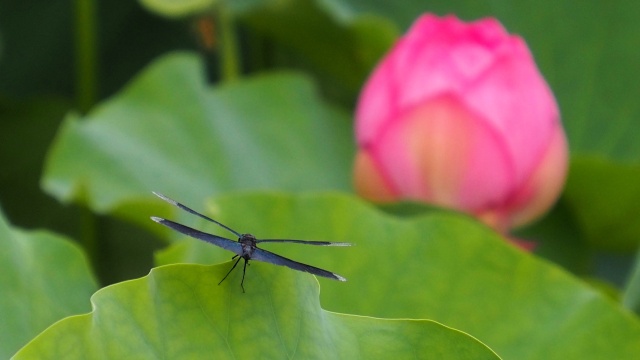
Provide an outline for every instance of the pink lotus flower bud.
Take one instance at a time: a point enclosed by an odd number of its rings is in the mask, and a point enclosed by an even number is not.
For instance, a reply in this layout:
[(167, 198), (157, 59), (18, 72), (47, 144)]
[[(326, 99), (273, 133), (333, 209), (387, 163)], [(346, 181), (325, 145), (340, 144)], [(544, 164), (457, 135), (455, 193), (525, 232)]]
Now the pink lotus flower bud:
[(452, 16), (441, 18), (428, 14), (419, 18), (375, 69), (361, 93), (356, 112), (356, 136), (359, 149), (355, 163), (355, 187), (361, 196), (374, 201), (395, 201), (403, 199), (432, 203), (469, 212), (501, 231), (527, 223), (540, 216), (553, 205), (564, 184), (567, 164), (567, 145), (554, 96), (539, 72), (525, 42), (518, 36), (509, 35), (496, 19), (486, 19), (467, 24)]

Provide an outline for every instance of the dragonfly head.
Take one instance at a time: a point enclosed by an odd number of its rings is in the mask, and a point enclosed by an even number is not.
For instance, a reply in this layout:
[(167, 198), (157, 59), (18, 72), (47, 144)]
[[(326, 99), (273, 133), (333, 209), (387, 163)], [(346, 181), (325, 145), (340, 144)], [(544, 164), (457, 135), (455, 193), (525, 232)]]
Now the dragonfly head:
[(256, 245), (256, 239), (254, 235), (246, 233), (248, 234), (241, 234), (240, 238), (238, 240), (240, 243), (247, 244), (254, 246)]

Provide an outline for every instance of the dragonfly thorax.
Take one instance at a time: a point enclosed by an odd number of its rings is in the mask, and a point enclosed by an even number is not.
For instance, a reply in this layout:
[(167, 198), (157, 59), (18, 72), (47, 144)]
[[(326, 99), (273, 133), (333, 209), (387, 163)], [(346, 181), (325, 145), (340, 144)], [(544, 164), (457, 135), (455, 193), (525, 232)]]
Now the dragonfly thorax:
[(238, 241), (241, 244), (242, 248), (242, 252), (243, 252), (241, 256), (248, 260), (252, 257), (253, 253), (256, 248), (256, 238), (251, 234), (242, 234)]

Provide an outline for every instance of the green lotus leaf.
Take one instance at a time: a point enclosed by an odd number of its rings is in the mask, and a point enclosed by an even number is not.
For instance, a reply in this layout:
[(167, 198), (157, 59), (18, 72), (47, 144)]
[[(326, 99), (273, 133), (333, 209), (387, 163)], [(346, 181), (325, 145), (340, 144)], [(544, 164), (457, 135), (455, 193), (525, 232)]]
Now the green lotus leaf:
[(172, 194), (184, 193), (185, 185), (191, 190), (184, 200), (194, 203), (216, 192), (243, 189), (349, 189), (352, 157), (354, 153), (351, 124), (346, 115), (322, 103), (310, 81), (300, 74), (282, 73), (261, 76), (211, 88), (206, 86), (203, 65), (196, 55), (175, 52), (166, 56), (150, 66), (125, 89), (112, 99), (103, 103), (85, 118), (70, 115), (63, 125), (49, 154), (42, 183), (45, 190), (60, 200), (84, 202), (96, 212), (116, 212), (131, 219), (139, 219), (139, 213), (133, 211), (152, 198), (151, 190)]
[(243, 272), (237, 271), (218, 287), (218, 283), (230, 267), (230, 263), (212, 266), (186, 264), (170, 265), (154, 269), (146, 277), (110, 286), (99, 291), (91, 298), (94, 308), (91, 313), (67, 318), (49, 328), (16, 354), (15, 359), (63, 358), (68, 359), (145, 359), (154, 358), (177, 359), (281, 359), (285, 358), (314, 359), (345, 358), (354, 359), (416, 358), (463, 359), (499, 359), (497, 355), (473, 337), (435, 322), (426, 320), (390, 320), (333, 313), (322, 309), (319, 300), (319, 286), (312, 276), (267, 264), (255, 262), (249, 267), (245, 283), (246, 293), (242, 293), (239, 283)]
[(0, 212), (0, 358), (8, 358), (31, 339), (50, 325), (67, 316), (86, 312), (90, 310), (89, 298), (97, 288), (85, 257), (80, 249), (65, 238), (46, 231), (25, 231), (11, 227)]

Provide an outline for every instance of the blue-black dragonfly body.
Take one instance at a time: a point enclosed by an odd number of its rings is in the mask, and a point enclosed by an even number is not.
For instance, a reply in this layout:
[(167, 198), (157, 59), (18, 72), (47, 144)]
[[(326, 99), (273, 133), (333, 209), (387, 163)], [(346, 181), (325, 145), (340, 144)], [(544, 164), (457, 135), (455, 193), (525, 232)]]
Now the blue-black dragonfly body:
[(232, 259), (239, 258), (232, 267), (219, 283), (222, 283), (236, 266), (241, 259), (245, 259), (241, 286), (244, 292), (243, 284), (246, 271), (246, 267), (250, 260), (255, 260), (288, 267), (295, 270), (302, 271), (340, 281), (347, 281), (344, 277), (334, 273), (289, 259), (263, 249), (257, 247), (257, 243), (278, 242), (287, 242), (291, 243), (324, 246), (350, 246), (350, 243), (338, 242), (315, 241), (280, 239), (256, 239), (252, 234), (241, 234), (217, 221), (193, 210), (184, 205), (173, 200), (161, 194), (154, 192), (154, 194), (169, 203), (186, 211), (218, 225), (238, 236), (238, 240), (236, 241), (200, 231), (184, 225), (166, 219), (155, 217), (151, 217), (152, 220), (166, 226), (183, 234), (212, 244), (235, 253)]

